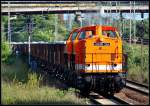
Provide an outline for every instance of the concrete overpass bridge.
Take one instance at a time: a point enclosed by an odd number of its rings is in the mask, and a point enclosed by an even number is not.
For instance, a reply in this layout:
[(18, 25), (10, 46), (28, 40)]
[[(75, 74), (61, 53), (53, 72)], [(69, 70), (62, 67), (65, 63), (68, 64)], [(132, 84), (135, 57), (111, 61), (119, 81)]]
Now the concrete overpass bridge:
[(122, 1), (118, 2), (110, 1), (112, 2), (106, 1), (85, 1), (2, 1), (1, 3), (2, 15), (8, 15), (8, 11), (11, 15), (24, 14), (55, 14), (72, 13), (80, 12), (83, 13), (95, 12), (108, 13), (119, 13), (117, 12), (124, 13), (129, 13), (135, 11), (135, 13), (148, 13), (149, 11), (149, 1), (135, 1), (133, 4), (133, 1)]

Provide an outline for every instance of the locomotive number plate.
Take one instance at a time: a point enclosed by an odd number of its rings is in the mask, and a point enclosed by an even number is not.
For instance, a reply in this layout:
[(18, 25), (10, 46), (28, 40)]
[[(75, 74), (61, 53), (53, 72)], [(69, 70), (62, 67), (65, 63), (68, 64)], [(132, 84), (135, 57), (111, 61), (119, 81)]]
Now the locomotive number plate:
[(99, 43), (94, 43), (94, 46), (110, 46), (110, 43), (105, 43), (97, 42)]

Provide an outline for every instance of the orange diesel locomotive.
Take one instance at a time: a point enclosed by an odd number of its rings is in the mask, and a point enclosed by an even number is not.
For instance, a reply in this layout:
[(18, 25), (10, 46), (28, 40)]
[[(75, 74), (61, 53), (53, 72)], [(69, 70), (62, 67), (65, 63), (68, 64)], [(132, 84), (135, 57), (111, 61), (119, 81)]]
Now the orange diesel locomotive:
[[(118, 92), (125, 86), (126, 79), (127, 65), (127, 56), (123, 54), (122, 47), (122, 41), (116, 28), (109, 26), (103, 26), (97, 25), (95, 26), (88, 26), (76, 29), (73, 30), (70, 34), (67, 40), (68, 41), (63, 42), (40, 44), (31, 44), (31, 50), (32, 60), (40, 61), (38, 67), (40, 64), (44, 64), (46, 70), (52, 70), (54, 71), (49, 71), (47, 72), (52, 72), (56, 74), (61, 80), (63, 80), (70, 85), (71, 85), (81, 90), (81, 91), (88, 92), (92, 90), (99, 92), (103, 92), (111, 94), (115, 94), (113, 93)], [(25, 54), (28, 54), (28, 45), (23, 45), (19, 48), (27, 48), (21, 50), (27, 50), (22, 52)], [(36, 52), (36, 51), (40, 51), (41, 52)]]
[(126, 73), (127, 69), (123, 68), (127, 66), (126, 57), (123, 53), (122, 48), (122, 41), (116, 29), (116, 28), (109, 26), (102, 26), (96, 25), (98, 26), (89, 26), (73, 30), (70, 35), (67, 41), (66, 42), (66, 46), (65, 53), (67, 54), (68, 58), (67, 64), (68, 68), (73, 69), (71, 70), (76, 70), (76, 73), (81, 75), (81, 76), (85, 78), (86, 82), (88, 82), (88, 85), (90, 89), (96, 89), (103, 88), (103, 92), (104, 91), (111, 93), (114, 93), (114, 91), (118, 92), (121, 88), (122, 89), (125, 84)]

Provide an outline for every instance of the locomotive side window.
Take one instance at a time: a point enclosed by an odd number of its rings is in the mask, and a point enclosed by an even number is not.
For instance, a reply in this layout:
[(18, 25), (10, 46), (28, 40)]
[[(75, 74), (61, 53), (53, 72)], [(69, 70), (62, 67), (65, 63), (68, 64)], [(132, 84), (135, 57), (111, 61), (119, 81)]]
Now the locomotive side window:
[(85, 35), (85, 31), (82, 31), (80, 34), (78, 39), (81, 40), (81, 39), (85, 39), (86, 33)]
[(85, 31), (86, 35), (86, 38), (91, 38), (94, 34), (95, 36), (95, 32), (91, 30), (89, 31)]
[(78, 39), (80, 40), (83, 39), (90, 38), (94, 35), (94, 31), (90, 30), (86, 30), (88, 31), (82, 31), (80, 34)]
[(78, 32), (74, 32), (72, 35), (71, 40), (75, 40), (76, 36), (77, 36)]
[(107, 32), (106, 31), (102, 31), (102, 35), (105, 36), (107, 36)]
[(113, 38), (116, 38), (117, 36), (115, 31), (109, 30), (104, 30), (103, 32), (102, 30), (102, 35), (105, 36)]
[(107, 35), (109, 34), (109, 37), (116, 38), (116, 33), (113, 31), (109, 31)]

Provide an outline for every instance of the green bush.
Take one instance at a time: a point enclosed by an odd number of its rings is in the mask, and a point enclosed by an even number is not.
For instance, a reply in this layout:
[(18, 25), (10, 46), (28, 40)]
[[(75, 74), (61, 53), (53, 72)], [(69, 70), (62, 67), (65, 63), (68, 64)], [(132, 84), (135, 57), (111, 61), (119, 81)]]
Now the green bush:
[(142, 46), (143, 50), (142, 51), (143, 55), (141, 55), (141, 45), (135, 44), (129, 45), (128, 43), (124, 42), (123, 48), (124, 52), (128, 54), (128, 78), (135, 81), (142, 83), (147, 83), (148, 85), (148, 75), (147, 75), (149, 71), (149, 51), (148, 46), (144, 45)]
[(8, 58), (11, 56), (12, 52), (11, 46), (10, 46), (8, 42), (2, 42), (2, 46), (1, 51), (2, 49), (2, 53), (1, 57), (3, 62), (6, 61), (4, 62), (8, 62)]

